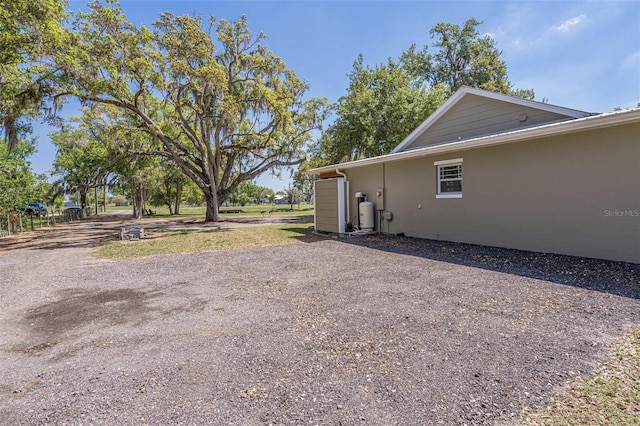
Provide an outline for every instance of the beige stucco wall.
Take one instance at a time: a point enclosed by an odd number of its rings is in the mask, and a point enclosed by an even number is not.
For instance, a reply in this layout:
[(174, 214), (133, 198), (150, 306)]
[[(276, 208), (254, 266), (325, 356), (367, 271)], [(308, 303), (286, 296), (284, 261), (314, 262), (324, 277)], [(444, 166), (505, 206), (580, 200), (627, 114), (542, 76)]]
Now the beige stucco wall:
[[(382, 224), (382, 232), (403, 233), (410, 236), (520, 249), (635, 262), (640, 263), (640, 123), (563, 136), (484, 148), (347, 170), (351, 186), (350, 199), (356, 190), (373, 194), (378, 186), (384, 186), (387, 210), (393, 212), (394, 220)], [(463, 158), (463, 197), (459, 199), (436, 199), (436, 169), (433, 161)]]
[(348, 171), (349, 186), (350, 190), (348, 196), (348, 201), (350, 205), (350, 214), (349, 221), (352, 221), (353, 225), (357, 226), (358, 220), (357, 216), (358, 208), (355, 193), (360, 192), (367, 195), (367, 199), (374, 204), (374, 223), (377, 231), (379, 222), (379, 215), (377, 209), (376, 191), (378, 187), (383, 187), (383, 165), (380, 164), (369, 167), (352, 169)]

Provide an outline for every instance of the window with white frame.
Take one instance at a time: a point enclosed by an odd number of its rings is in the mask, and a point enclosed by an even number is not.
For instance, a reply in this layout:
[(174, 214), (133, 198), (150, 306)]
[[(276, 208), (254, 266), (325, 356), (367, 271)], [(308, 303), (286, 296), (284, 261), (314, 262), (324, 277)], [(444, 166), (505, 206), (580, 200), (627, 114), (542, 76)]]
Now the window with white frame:
[(436, 198), (462, 198), (462, 166), (463, 158), (448, 160), (434, 162), (437, 174), (437, 187)]

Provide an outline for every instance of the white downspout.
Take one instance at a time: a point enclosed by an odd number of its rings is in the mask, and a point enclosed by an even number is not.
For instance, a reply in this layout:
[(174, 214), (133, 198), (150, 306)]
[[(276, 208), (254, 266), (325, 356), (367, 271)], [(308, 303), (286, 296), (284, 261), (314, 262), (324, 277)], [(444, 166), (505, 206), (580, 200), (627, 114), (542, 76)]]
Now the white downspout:
[(335, 172), (344, 178), (346, 183), (346, 193), (347, 191), (346, 198), (347, 218), (346, 224), (347, 222), (348, 224), (351, 219), (350, 212), (350, 188), (348, 178), (346, 174), (346, 173), (340, 171), (339, 168), (336, 168)]

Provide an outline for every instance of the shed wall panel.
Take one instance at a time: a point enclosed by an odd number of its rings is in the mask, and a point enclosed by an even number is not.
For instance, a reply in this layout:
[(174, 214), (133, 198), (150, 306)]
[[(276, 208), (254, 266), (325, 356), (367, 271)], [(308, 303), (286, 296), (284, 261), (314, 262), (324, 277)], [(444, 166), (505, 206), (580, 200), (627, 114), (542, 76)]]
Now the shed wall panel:
[(344, 222), (344, 218), (340, 211), (340, 194), (344, 191), (341, 191), (339, 185), (344, 185), (342, 178), (333, 178), (331, 179), (324, 179), (315, 181), (314, 192), (314, 202), (315, 230), (322, 232), (340, 233)]

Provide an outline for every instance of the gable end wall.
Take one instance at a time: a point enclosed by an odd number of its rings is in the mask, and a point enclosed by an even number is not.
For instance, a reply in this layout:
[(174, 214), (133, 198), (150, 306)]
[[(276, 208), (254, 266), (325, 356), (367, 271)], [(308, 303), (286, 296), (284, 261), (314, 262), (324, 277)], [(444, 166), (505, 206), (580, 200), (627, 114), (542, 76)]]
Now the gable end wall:
[[(554, 113), (469, 94), (468, 94), (428, 128), (426, 132), (403, 150), (409, 150), (421, 147), (429, 146), (496, 133), (552, 122), (569, 119), (569, 117)], [(525, 121), (519, 121), (523, 114), (527, 116)]]

